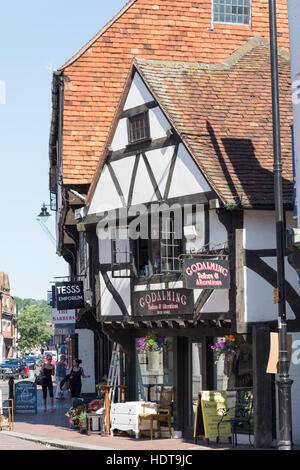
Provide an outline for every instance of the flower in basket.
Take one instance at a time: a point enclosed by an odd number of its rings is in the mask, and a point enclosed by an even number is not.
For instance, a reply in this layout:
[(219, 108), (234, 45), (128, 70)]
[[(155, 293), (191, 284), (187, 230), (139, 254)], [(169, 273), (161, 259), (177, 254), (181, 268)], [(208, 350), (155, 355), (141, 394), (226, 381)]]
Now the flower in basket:
[(226, 335), (224, 340), (222, 337), (215, 345), (211, 346), (213, 350), (216, 359), (216, 363), (218, 361), (220, 357), (224, 356), (225, 360), (229, 361), (232, 356), (237, 352), (240, 346), (244, 343), (244, 339), (241, 337), (237, 335)]
[(166, 345), (166, 337), (164, 336), (160, 336), (155, 333), (150, 333), (149, 335), (142, 337), (138, 339), (138, 345), (136, 349), (141, 352), (148, 351), (159, 351), (165, 347)]

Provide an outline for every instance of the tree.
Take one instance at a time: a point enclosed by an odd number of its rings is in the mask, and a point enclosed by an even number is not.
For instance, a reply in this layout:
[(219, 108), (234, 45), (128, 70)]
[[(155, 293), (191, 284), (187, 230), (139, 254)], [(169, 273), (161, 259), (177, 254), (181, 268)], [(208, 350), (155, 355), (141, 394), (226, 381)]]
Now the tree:
[(20, 335), (19, 346), (20, 350), (32, 349), (34, 347), (42, 345), (47, 341), (52, 338), (53, 334), (51, 330), (49, 325), (47, 325), (48, 317), (49, 314), (47, 306), (45, 307), (35, 304), (23, 306), (22, 312), (18, 315), (18, 331)]

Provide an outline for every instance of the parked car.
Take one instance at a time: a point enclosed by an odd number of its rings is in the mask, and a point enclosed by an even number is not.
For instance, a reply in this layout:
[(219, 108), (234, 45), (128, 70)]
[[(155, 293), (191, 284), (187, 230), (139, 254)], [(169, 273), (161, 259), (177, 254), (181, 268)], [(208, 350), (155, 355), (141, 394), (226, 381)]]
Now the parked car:
[(25, 378), (26, 376), (25, 364), (21, 362), (21, 360), (17, 358), (8, 358), (3, 361), (0, 365), (0, 376), (2, 380), (6, 380), (8, 378), (12, 376), (16, 379)]

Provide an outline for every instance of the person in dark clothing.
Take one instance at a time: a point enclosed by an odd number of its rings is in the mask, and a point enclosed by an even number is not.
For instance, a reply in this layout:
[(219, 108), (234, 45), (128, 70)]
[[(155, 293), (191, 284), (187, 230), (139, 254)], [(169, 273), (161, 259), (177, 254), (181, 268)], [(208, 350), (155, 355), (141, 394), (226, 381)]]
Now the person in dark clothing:
[(80, 365), (82, 361), (78, 359), (74, 359), (73, 362), (73, 366), (70, 373), (70, 390), (72, 398), (76, 397), (80, 397), (82, 384), (81, 379), (82, 378), (88, 378), (91, 376), (86, 376), (84, 373), (83, 369)]
[(55, 372), (55, 366), (51, 363), (52, 361), (52, 357), (51, 355), (47, 355), (45, 364), (42, 367), (40, 373), (46, 378), (44, 378), (42, 386), (43, 396), (44, 412), (46, 412), (47, 406), (46, 407), (47, 394), (47, 390), (49, 390), (50, 401), (51, 407), (51, 411), (54, 411), (55, 409), (53, 405), (53, 389), (52, 376), (54, 376)]

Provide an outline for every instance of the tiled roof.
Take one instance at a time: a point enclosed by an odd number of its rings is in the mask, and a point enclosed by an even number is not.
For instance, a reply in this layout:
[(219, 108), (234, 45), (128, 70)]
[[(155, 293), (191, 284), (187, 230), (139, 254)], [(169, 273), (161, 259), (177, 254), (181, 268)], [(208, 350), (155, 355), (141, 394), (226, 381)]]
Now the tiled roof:
[[(63, 141), (63, 183), (67, 185), (90, 184), (100, 156), (133, 57), (141, 57), (148, 59), (186, 61), (194, 61), (206, 63), (219, 63), (236, 49), (255, 35), (269, 37), (268, 1), (252, 0), (252, 27), (238, 25), (218, 24), (211, 31), (211, 0), (131, 0), (123, 8), (96, 36), (63, 66), (60, 70), (70, 80), (65, 82), (64, 104)], [(288, 24), (286, 0), (277, 0), (278, 38), (279, 46), (289, 49)], [(54, 105), (50, 146), (50, 161), (55, 151), (55, 130), (57, 115), (57, 111)]]
[[(268, 205), (274, 203), (272, 102), (271, 95), (270, 53), (268, 42), (259, 37), (249, 42), (220, 66), (206, 66), (194, 64), (154, 61), (139, 59), (135, 60), (135, 65), (150, 87), (156, 98), (171, 119), (174, 126), (188, 147), (212, 186), (227, 204), (235, 203), (247, 206)], [(285, 203), (292, 203), (292, 149), (290, 124), (292, 120), (292, 108), (290, 78), (290, 64), (287, 54), (280, 54), (279, 59), (282, 158), (283, 166), (283, 190)]]
[[(210, 184), (227, 206), (241, 205), (245, 207), (269, 206), (274, 204), (272, 103), (271, 92), (270, 53), (269, 44), (262, 38), (253, 38), (220, 65), (204, 65), (195, 63), (162, 61), (151, 61), (143, 59), (134, 59), (133, 64), (145, 81), (161, 107), (191, 153)], [(292, 110), (290, 76), (290, 66), (288, 54), (280, 50), (279, 61), (281, 120), (281, 134), (283, 173), (283, 189), (284, 203), (292, 204), (292, 149), (290, 124), (292, 120)]]

